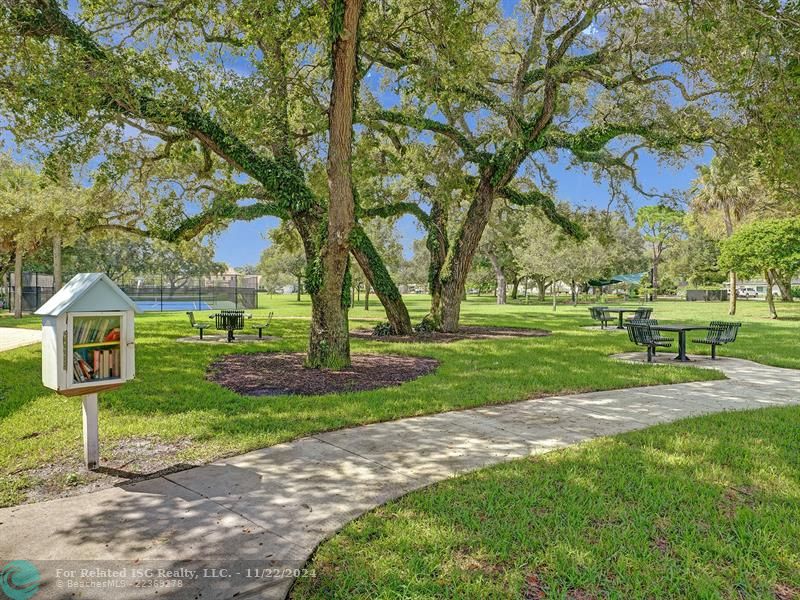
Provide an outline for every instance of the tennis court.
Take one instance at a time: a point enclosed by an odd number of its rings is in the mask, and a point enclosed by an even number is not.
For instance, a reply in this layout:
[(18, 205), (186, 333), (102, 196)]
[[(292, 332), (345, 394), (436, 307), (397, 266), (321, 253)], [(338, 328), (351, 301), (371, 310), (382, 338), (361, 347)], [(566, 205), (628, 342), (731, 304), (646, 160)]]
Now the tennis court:
[(167, 300), (163, 301), (156, 300), (154, 301), (134, 301), (138, 308), (143, 311), (168, 311), (193, 310), (197, 311), (204, 310), (210, 310), (215, 309), (208, 302)]
[[(163, 282), (171, 278), (160, 275), (152, 276), (137, 276), (131, 281), (116, 281), (121, 290), (130, 297), (140, 310), (148, 312), (159, 311), (191, 311), (238, 309), (253, 309), (258, 307), (258, 281), (256, 276), (240, 275), (227, 276), (181, 277), (180, 282), (167, 285)], [(53, 295), (53, 278), (51, 274), (23, 273), (22, 286), (22, 304), (24, 312), (32, 312), (37, 309)], [(3, 295), (13, 301), (15, 290), (10, 276)]]

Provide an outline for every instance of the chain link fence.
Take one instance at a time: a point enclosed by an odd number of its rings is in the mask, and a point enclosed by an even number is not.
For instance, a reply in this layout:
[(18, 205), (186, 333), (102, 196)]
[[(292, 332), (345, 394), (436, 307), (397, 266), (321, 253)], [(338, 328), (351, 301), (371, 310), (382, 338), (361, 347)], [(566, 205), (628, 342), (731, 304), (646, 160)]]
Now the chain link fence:
[[(258, 276), (233, 274), (194, 277), (160, 274), (130, 277), (114, 282), (144, 311), (216, 310), (229, 309), (258, 309)], [(54, 294), (52, 274), (25, 272), (22, 278), (22, 312), (34, 312)], [(14, 311), (15, 287), (14, 277), (11, 273), (7, 278), (0, 300), (4, 308)], [(70, 278), (64, 277), (65, 283)]]

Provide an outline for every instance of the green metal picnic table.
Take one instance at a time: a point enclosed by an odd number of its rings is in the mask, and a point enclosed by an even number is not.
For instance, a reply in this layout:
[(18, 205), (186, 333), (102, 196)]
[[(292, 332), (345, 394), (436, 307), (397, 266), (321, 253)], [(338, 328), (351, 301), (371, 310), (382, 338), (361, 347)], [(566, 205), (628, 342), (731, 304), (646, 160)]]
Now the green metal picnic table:
[(638, 309), (634, 308), (626, 308), (618, 307), (616, 308), (612, 307), (610, 308), (603, 308), (603, 311), (609, 313), (618, 313), (618, 325), (617, 329), (624, 329), (623, 324), (623, 318), (625, 313), (636, 313)]
[(710, 330), (709, 326), (686, 324), (652, 324), (651, 329), (661, 332), (678, 332), (678, 354), (673, 360), (684, 362), (691, 362), (686, 353), (686, 331)]

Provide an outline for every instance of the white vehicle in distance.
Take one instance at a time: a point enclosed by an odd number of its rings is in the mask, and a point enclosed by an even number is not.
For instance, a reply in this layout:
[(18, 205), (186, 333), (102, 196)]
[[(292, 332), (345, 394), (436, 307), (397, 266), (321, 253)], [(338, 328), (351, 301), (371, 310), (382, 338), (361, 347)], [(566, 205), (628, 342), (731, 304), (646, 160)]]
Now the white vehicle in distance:
[(756, 289), (752, 287), (745, 287), (737, 289), (737, 297), (742, 298), (758, 298), (758, 293)]

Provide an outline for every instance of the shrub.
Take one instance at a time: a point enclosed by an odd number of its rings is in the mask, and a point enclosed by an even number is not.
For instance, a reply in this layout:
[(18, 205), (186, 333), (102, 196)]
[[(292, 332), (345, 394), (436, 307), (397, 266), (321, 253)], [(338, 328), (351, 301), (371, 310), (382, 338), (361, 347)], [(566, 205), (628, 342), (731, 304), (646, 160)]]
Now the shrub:
[(424, 317), (420, 323), (414, 328), (416, 332), (423, 333), (427, 333), (436, 331), (436, 324), (433, 318), (432, 319), (429, 315)]
[(373, 329), (372, 335), (378, 337), (383, 337), (392, 335), (395, 333), (390, 323), (387, 321), (378, 323)]

